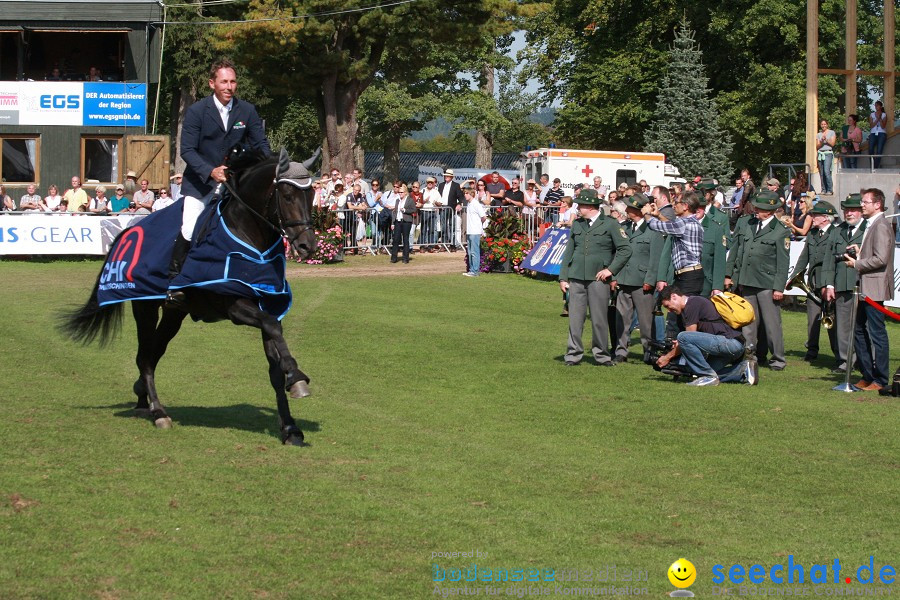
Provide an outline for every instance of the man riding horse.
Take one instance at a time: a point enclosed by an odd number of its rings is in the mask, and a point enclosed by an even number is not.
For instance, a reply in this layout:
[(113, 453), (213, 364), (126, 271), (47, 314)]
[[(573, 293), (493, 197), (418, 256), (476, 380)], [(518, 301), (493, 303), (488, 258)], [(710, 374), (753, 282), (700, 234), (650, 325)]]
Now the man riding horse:
[[(210, 67), (209, 86), (214, 91), (212, 95), (191, 105), (185, 115), (181, 137), (181, 156), (186, 164), (181, 191), (184, 197), (181, 233), (176, 239), (169, 269), (169, 280), (173, 279), (180, 273), (189, 250), (197, 219), (209, 202), (217, 198), (219, 194), (212, 194), (217, 184), (226, 183), (226, 167), (223, 163), (228, 151), (237, 144), (271, 155), (271, 150), (255, 106), (234, 96), (237, 86), (235, 64), (222, 58)], [(185, 296), (183, 291), (169, 290), (166, 299), (166, 307), (185, 309)]]

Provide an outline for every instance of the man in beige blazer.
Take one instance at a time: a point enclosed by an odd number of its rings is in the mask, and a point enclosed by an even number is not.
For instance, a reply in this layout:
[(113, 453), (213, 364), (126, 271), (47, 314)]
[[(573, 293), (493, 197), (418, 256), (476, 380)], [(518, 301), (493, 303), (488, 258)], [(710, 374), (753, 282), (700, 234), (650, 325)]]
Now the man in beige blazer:
[[(862, 211), (866, 226), (861, 246), (853, 245), (847, 248), (856, 248), (857, 259), (845, 254), (847, 266), (857, 269), (859, 275), (859, 290), (861, 295), (883, 306), (884, 302), (894, 297), (894, 232), (891, 224), (885, 217), (885, 195), (879, 188), (862, 189)], [(854, 334), (854, 347), (857, 354), (862, 378), (856, 385), (865, 391), (877, 391), (888, 385), (889, 349), (884, 314), (864, 301), (859, 303)]]

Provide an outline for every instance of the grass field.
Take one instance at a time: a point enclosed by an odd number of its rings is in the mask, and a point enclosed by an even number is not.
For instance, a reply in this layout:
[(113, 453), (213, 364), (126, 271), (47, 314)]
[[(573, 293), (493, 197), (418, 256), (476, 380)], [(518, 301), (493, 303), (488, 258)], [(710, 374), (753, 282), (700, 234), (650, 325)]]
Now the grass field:
[[(900, 563), (898, 400), (831, 392), (830, 356), (815, 367), (802, 362), (806, 315), (784, 313), (789, 365), (781, 374), (762, 369), (761, 386), (685, 387), (634, 361), (612, 369), (562, 366), (566, 329), (555, 284), (511, 276), (460, 277), (294, 278), (295, 306), (285, 321), (286, 337), (302, 368), (312, 377), (313, 397), (292, 403), (309, 447), (282, 447), (258, 331), (225, 324), (186, 324), (159, 368), (158, 387), (176, 426), (166, 432), (132, 416), (135, 338), (129, 310), (122, 335), (109, 349), (83, 348), (61, 339), (50, 326), (60, 307), (85, 301), (100, 265), (99, 261), (40, 263), (0, 262), (2, 321), (0, 387), (0, 598), (434, 598), (433, 568), (521, 569), (646, 570), (648, 594), (659, 597), (672, 590), (665, 571), (681, 555), (694, 562), (699, 573), (693, 592), (709, 597), (712, 565), (798, 563), (832, 563), (836, 558), (853, 570), (874, 555), (876, 565)], [(900, 358), (898, 326), (889, 325), (893, 366)], [(479, 552), (478, 557), (433, 558), (435, 552)]]

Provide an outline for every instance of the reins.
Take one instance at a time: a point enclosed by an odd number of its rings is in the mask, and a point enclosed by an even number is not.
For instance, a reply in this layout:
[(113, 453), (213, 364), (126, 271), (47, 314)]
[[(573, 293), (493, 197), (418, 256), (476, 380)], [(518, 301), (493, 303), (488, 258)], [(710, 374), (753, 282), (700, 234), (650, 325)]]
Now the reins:
[[(283, 221), (281, 206), (281, 196), (278, 192), (278, 185), (284, 183), (302, 189), (311, 187), (311, 179), (307, 178), (308, 183), (304, 185), (293, 179), (277, 178), (273, 179), (272, 184), (262, 211), (267, 214), (271, 202), (275, 197), (275, 216), (279, 225), (273, 224), (269, 218), (256, 210), (241, 198), (232, 184), (232, 176), (229, 172), (224, 183), (225, 188), (229, 191), (232, 197), (251, 213), (273, 230), (276, 234), (285, 239), (291, 244), (308, 230), (313, 228), (312, 220), (305, 220)], [(286, 228), (302, 227), (293, 237), (289, 235)]]

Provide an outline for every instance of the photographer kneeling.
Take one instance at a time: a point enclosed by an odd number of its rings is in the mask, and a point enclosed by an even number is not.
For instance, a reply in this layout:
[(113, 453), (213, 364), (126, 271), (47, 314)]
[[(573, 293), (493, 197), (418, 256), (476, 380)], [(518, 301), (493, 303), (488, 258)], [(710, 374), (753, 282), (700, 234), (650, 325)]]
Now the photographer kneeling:
[(755, 386), (758, 382), (758, 366), (755, 360), (744, 360), (745, 349), (742, 334), (725, 323), (710, 300), (701, 296), (685, 296), (677, 286), (668, 286), (661, 292), (662, 304), (668, 310), (678, 315), (684, 330), (679, 333), (671, 351), (659, 358), (656, 364), (661, 368), (665, 367), (680, 354), (684, 366), (690, 374), (698, 376), (687, 385), (697, 386), (714, 386), (722, 382), (745, 383)]

